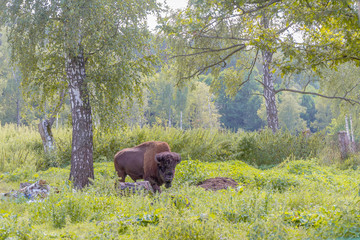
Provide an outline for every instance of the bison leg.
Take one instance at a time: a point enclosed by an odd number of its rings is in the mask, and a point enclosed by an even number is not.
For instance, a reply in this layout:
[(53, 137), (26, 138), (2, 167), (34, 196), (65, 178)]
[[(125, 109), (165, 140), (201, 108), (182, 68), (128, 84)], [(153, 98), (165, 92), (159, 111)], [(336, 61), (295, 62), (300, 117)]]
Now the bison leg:
[(152, 185), (152, 187), (154, 190), (154, 192), (158, 192), (161, 193), (161, 191), (160, 187), (156, 184), (154, 185)]
[(158, 192), (161, 193), (161, 191), (160, 187), (157, 183), (153, 178), (148, 178), (150, 179), (144, 179), (150, 182), (148, 183), (152, 184), (151, 185), (154, 191), (154, 192)]
[(127, 175), (125, 171), (121, 170), (118, 170), (117, 172), (119, 179), (120, 182), (125, 182), (125, 179)]

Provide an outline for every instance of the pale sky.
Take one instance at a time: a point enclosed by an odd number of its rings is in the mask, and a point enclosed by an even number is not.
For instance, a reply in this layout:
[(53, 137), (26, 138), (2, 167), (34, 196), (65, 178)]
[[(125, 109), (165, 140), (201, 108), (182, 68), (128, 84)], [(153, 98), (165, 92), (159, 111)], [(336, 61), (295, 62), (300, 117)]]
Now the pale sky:
[(188, 0), (165, 0), (165, 1), (171, 8), (175, 9), (179, 9), (179, 8), (181, 9), (186, 7)]

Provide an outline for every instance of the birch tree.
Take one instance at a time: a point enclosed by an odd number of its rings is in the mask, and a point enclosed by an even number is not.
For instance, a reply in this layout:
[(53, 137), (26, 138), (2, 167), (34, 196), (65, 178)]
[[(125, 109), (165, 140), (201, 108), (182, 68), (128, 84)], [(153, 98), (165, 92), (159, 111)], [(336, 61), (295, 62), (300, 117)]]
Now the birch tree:
[(43, 99), (55, 99), (61, 91), (66, 90), (70, 99), (73, 131), (72, 136), (72, 149), (70, 178), (75, 188), (80, 189), (88, 185), (94, 176), (93, 165), (93, 135), (92, 114), (95, 110), (100, 119), (107, 119), (117, 114), (117, 109), (121, 111), (121, 101), (125, 98), (131, 98), (141, 91), (141, 76), (151, 72), (154, 58), (149, 51), (149, 34), (146, 28), (146, 15), (157, 8), (155, 1), (151, 0), (123, 1), (103, 0), (5, 0), (0, 3), (1, 23), (8, 26), (8, 37), (12, 52), (12, 60), (18, 63), (24, 78), (23, 83), (25, 87), (37, 89), (36, 95), (42, 94)]
[(278, 113), (275, 96), (276, 92), (273, 78), (274, 69), (272, 64), (273, 56), (279, 46), (276, 39), (284, 35), (291, 24), (288, 20), (279, 16), (286, 13), (286, 9), (280, 10), (278, 5), (281, 1), (272, 0), (266, 1), (203, 1), (190, 1), (187, 9), (164, 19), (163, 28), (169, 39), (175, 52), (173, 56), (179, 67), (178, 75), (182, 81), (210, 71), (216, 76), (235, 58), (239, 59), (233, 69), (235, 73), (227, 86), (239, 91), (243, 85), (250, 81), (256, 62), (261, 59), (262, 71), (262, 77), (260, 81), (263, 87), (263, 95), (265, 99), (268, 127), (275, 131), (279, 128)]
[[(163, 20), (163, 29), (171, 43), (173, 53), (172, 56), (179, 65), (178, 76), (184, 81), (200, 74), (210, 72), (216, 75), (227, 67), (232, 60), (238, 59), (236, 66), (231, 68), (237, 73), (232, 76), (230, 87), (234, 89), (239, 89), (250, 80), (255, 64), (260, 61), (262, 68), (262, 79), (257, 79), (263, 86), (263, 96), (265, 100), (268, 127), (275, 132), (279, 126), (277, 105), (275, 95), (285, 91), (306, 94), (310, 94), (331, 99), (338, 99), (358, 104), (360, 101), (347, 95), (327, 95), (320, 92), (312, 92), (307, 88), (310, 82), (304, 82), (300, 89), (296, 89), (288, 82), (284, 81), (276, 86), (273, 75), (278, 69), (284, 74), (305, 71), (315, 71), (320, 67), (330, 67), (325, 63), (337, 64), (349, 61), (359, 62), (359, 19), (358, 12), (360, 1), (338, 1), (318, 0), (314, 1), (292, 0), (266, 0), (260, 1), (250, 0), (228, 1), (196, 0), (190, 1), (186, 10), (174, 14)], [(245, 52), (252, 52), (252, 59), (247, 58)]]

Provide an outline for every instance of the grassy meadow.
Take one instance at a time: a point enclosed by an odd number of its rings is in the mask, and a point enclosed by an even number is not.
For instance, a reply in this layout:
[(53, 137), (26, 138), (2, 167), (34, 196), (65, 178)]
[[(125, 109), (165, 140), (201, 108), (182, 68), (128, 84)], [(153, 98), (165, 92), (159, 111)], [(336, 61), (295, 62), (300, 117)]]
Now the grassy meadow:
[[(49, 197), (42, 201), (30, 201), (24, 197), (12, 198), (0, 197), (0, 239), (218, 239), (348, 239), (360, 237), (360, 223), (359, 188), (360, 172), (357, 168), (358, 156), (353, 156), (343, 162), (338, 159), (339, 154), (334, 146), (320, 134), (309, 137), (295, 136), (285, 132), (280, 132), (275, 135), (266, 131), (258, 133), (235, 133), (206, 130), (196, 130), (182, 131), (174, 129), (164, 129), (159, 127), (127, 130), (109, 133), (94, 132), (94, 164), (95, 178), (92, 185), (82, 191), (74, 191), (68, 181), (70, 156), (71, 133), (69, 129), (53, 130), (57, 143), (57, 153), (51, 156), (44, 155), (40, 136), (34, 129), (23, 127), (17, 129), (11, 125), (0, 127), (0, 193), (8, 192), (12, 189), (18, 190), (20, 182), (34, 182), (40, 179), (46, 180), (52, 187), (52, 192)], [(113, 189), (116, 176), (112, 160), (114, 154), (119, 150), (149, 140), (167, 141), (174, 151), (179, 152), (184, 160), (177, 166), (173, 186), (169, 189), (163, 188), (162, 194), (121, 196)], [(201, 181), (212, 177), (230, 177), (239, 183), (238, 188), (216, 191), (207, 191), (195, 185)]]

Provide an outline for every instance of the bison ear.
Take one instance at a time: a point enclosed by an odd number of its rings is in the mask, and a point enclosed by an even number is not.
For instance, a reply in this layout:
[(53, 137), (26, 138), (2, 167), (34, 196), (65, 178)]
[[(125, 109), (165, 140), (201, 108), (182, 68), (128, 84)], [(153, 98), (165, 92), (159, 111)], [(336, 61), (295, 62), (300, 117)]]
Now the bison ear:
[(173, 153), (173, 159), (175, 160), (176, 164), (180, 163), (181, 162), (181, 158), (180, 154), (176, 153)]
[(158, 154), (156, 154), (155, 157), (155, 161), (159, 166), (161, 163), (161, 156)]

